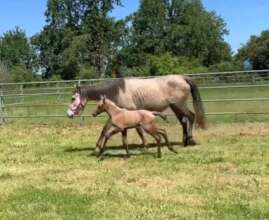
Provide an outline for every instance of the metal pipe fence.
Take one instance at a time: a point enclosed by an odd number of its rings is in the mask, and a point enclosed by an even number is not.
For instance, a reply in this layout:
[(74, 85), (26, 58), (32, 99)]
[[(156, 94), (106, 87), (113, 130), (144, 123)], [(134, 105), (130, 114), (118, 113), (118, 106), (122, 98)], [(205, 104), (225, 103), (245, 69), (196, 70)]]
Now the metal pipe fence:
[[(71, 95), (73, 86), (71, 84), (92, 85), (108, 80), (114, 80), (112, 79), (84, 79), (82, 80), (60, 81), (32, 82), (16, 83), (0, 83), (0, 123), (3, 123), (7, 119), (32, 118), (57, 118), (66, 117), (65, 115), (55, 114), (53, 110), (57, 107), (68, 107), (67, 99)], [(268, 88), (269, 92), (269, 70), (259, 70), (257, 71), (239, 71), (215, 73), (191, 74), (187, 75), (194, 79), (198, 84), (200, 89), (203, 91), (216, 90), (216, 92), (224, 90), (237, 89), (254, 89), (252, 88), (261, 89)], [(239, 103), (263, 102), (263, 105), (269, 101), (269, 97), (246, 97), (240, 98), (203, 98), (204, 103), (224, 103)], [(9, 115), (9, 110), (13, 108), (20, 109), (32, 109), (45, 108), (49, 109), (50, 114), (31, 115), (31, 113), (22, 115)], [(233, 111), (213, 112), (207, 112), (207, 115), (269, 115), (269, 110), (266, 112), (253, 112), (241, 111), (239, 112), (231, 110)], [(51, 103), (38, 103), (38, 99), (36, 99), (42, 97), (46, 99), (50, 98), (54, 101)], [(24, 101), (29, 98), (33, 99), (30, 102)], [(80, 117), (91, 117), (91, 115), (84, 115)], [(141, 78), (152, 78), (150, 77), (138, 77)], [(89, 105), (96, 105), (93, 103), (89, 103)], [(172, 114), (167, 114), (168, 116), (172, 116)]]

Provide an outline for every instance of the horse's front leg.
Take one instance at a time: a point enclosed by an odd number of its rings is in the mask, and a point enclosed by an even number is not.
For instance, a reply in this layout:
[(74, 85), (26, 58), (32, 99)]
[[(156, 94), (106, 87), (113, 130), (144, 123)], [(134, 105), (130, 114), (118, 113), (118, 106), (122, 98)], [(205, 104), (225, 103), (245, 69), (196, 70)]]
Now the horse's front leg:
[(112, 125), (111, 120), (111, 118), (109, 118), (102, 130), (100, 135), (96, 144), (96, 147), (94, 151), (96, 155), (98, 155), (101, 149), (104, 139), (105, 135), (109, 129), (110, 129)]

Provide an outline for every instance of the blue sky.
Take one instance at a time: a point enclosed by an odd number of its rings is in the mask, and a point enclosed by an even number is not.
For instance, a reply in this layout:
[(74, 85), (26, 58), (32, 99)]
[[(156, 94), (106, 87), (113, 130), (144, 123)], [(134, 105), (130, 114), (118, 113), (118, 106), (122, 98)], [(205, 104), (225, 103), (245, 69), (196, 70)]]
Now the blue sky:
[[(251, 35), (258, 35), (263, 29), (269, 29), (269, 0), (203, 0), (204, 5), (209, 11), (213, 10), (224, 19), (230, 32), (229, 36), (226, 36), (226, 40), (235, 52), (244, 42), (245, 44)], [(40, 31), (45, 23), (45, 18), (44, 14), (46, 7), (46, 0), (0, 0), (1, 4), (0, 13), (0, 36), (4, 32), (18, 26), (25, 30), (28, 36), (31, 36)], [(124, 7), (117, 7), (112, 14), (117, 18), (121, 18), (133, 12), (138, 8), (139, 0), (122, 0)]]

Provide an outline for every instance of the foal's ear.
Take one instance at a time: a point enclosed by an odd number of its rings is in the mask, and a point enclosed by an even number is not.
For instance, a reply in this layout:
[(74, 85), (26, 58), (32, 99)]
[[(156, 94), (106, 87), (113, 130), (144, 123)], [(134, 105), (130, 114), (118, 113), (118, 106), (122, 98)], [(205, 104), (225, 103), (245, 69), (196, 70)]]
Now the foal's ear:
[(101, 100), (103, 104), (105, 104), (106, 98), (106, 96), (105, 95), (101, 95)]

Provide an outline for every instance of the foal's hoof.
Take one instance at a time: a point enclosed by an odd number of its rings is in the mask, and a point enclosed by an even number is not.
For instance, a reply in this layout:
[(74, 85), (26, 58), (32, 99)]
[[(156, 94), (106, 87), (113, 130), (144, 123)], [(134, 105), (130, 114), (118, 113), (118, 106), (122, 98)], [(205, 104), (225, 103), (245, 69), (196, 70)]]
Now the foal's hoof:
[(95, 148), (93, 152), (92, 153), (93, 156), (100, 157), (102, 152), (101, 151), (99, 148)]
[(157, 154), (157, 158), (161, 158), (162, 156), (162, 154)]
[(176, 154), (178, 154), (178, 152), (173, 148), (169, 148), (170, 151)]
[(125, 159), (129, 159), (130, 157), (129, 153), (128, 155), (127, 153), (124, 158)]

